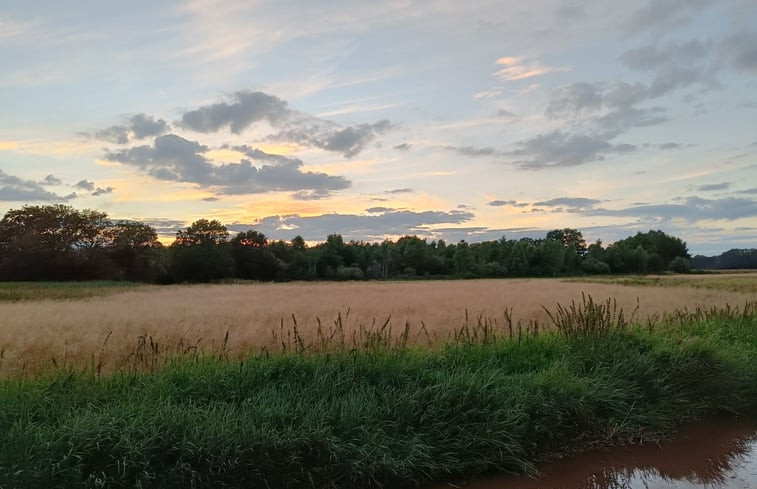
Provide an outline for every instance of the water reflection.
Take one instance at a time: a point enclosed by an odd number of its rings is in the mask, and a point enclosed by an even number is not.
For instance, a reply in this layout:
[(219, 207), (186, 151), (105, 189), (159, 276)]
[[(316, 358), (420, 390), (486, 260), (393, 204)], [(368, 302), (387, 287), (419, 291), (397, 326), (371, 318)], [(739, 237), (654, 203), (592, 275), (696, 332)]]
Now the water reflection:
[(730, 420), (700, 424), (686, 429), (673, 441), (660, 445), (616, 449), (608, 452), (584, 454), (542, 467), (539, 479), (505, 477), (476, 480), (464, 484), (442, 485), (437, 487), (464, 487), (468, 489), (730, 489), (757, 489), (757, 421), (751, 422)]

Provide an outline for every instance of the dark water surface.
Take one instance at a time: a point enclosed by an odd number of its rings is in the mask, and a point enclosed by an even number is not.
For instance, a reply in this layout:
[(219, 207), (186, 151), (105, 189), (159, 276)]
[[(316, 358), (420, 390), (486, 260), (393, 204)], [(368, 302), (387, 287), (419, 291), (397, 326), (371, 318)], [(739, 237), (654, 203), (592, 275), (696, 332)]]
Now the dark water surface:
[(757, 489), (757, 420), (718, 420), (699, 424), (685, 428), (672, 440), (663, 444), (620, 448), (607, 451), (586, 453), (540, 467), (541, 478), (536, 479), (525, 477), (502, 477), (484, 478), (464, 483), (444, 484), (436, 485), (434, 489), (461, 487), (468, 489), (701, 489)]

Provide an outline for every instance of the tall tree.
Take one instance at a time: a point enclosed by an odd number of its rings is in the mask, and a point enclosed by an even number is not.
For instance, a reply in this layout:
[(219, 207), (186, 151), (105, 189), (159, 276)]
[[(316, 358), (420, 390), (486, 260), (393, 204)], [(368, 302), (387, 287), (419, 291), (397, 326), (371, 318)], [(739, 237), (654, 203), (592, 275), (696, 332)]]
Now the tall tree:
[(159, 241), (156, 230), (147, 224), (126, 220), (121, 220), (113, 223), (104, 233), (108, 255), (119, 268), (119, 278), (138, 281), (153, 282), (164, 280), (167, 273), (167, 266), (164, 247)]
[(234, 262), (229, 248), (227, 228), (216, 220), (201, 219), (192, 223), (186, 230), (178, 231), (175, 240), (171, 246), (171, 276), (175, 281), (204, 282), (232, 277), (234, 273)]
[(107, 240), (105, 232), (111, 224), (106, 213), (87, 209), (78, 211), (71, 206), (59, 205), (30, 206), (8, 211), (0, 222), (0, 279), (11, 280), (38, 280), (42, 279), (67, 280), (99, 278), (108, 278), (107, 261), (103, 259), (101, 251)]
[(246, 279), (257, 280), (274, 280), (283, 268), (284, 263), (279, 260), (272, 252), (267, 249), (267, 237), (262, 233), (253, 230), (250, 230), (240, 233), (231, 240), (231, 252), (234, 260), (237, 277)]

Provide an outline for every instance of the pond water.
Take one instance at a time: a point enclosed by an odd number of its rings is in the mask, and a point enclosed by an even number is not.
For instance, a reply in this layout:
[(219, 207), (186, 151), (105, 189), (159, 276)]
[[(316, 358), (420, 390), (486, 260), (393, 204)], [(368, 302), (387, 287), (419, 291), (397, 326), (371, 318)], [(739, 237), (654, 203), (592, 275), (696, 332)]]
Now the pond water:
[(591, 452), (582, 454), (540, 467), (541, 476), (537, 479), (526, 477), (501, 477), (483, 478), (463, 483), (448, 483), (437, 485), (434, 489), (462, 487), (469, 489), (701, 489), (757, 489), (757, 420), (719, 420), (686, 427), (671, 441), (660, 444), (631, 447), (624, 447), (602, 452)]

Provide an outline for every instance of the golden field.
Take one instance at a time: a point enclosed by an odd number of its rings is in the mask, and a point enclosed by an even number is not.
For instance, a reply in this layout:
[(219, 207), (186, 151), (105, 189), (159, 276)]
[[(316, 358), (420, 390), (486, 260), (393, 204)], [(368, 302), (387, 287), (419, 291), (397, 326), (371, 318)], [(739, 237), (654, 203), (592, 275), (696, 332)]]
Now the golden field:
[(510, 312), (513, 322), (549, 324), (549, 319), (542, 306), (549, 308), (581, 299), (582, 292), (598, 300), (615, 299), (628, 316), (638, 307), (637, 318), (641, 320), (678, 309), (730, 305), (740, 306), (754, 297), (757, 274), (738, 274), (734, 279), (735, 287), (723, 287), (730, 275), (710, 275), (693, 278), (697, 283), (645, 283), (638, 285), (592, 281), (583, 282), (554, 279), (520, 279), (396, 282), (366, 282), (193, 285), (121, 287), (107, 294), (80, 299), (24, 301), (0, 304), (0, 374), (8, 376), (40, 371), (55, 366), (109, 370), (153, 362), (176, 355), (224, 352), (231, 356), (240, 356), (253, 349), (274, 349), (298, 341), (293, 337), (294, 326), (305, 343), (318, 342), (317, 328), (319, 319), (324, 330), (331, 330), (341, 314), (341, 326), (347, 340), (388, 323), (396, 337), (409, 324), (409, 341), (422, 344), (443, 340), (466, 324), (475, 325), (480, 317), (498, 327), (506, 328), (505, 311)]

